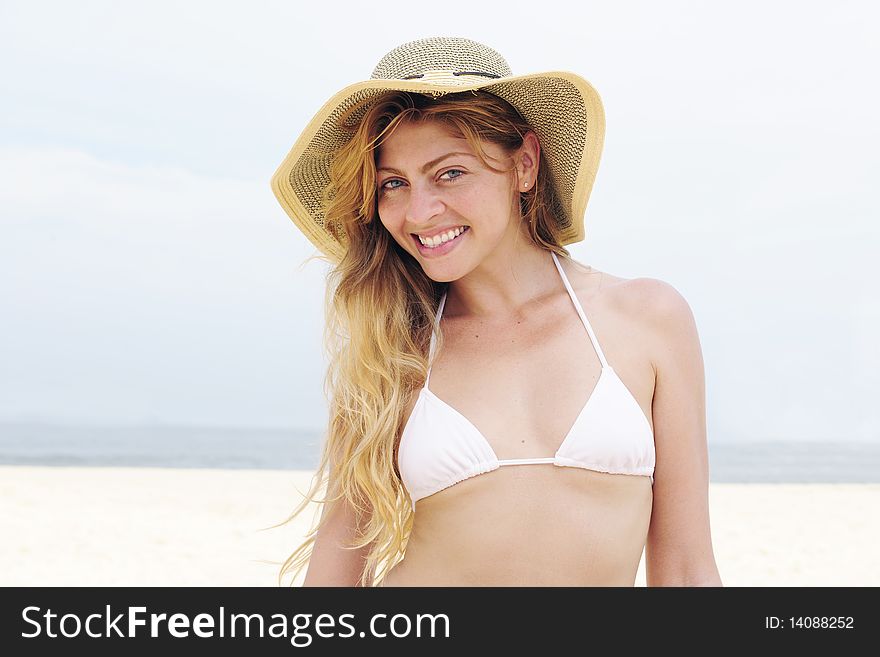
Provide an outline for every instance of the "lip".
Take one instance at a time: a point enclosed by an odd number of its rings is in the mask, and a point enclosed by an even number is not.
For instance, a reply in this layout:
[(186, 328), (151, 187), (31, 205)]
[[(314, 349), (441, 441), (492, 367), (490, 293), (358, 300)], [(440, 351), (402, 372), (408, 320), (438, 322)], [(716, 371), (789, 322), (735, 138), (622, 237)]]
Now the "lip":
[(422, 237), (427, 238), (432, 238), (458, 228), (463, 228), (466, 226), (460, 225), (450, 225), (444, 228), (436, 229), (430, 234), (421, 234)]
[(455, 238), (446, 242), (435, 248), (430, 248), (422, 245), (417, 236), (411, 235), (421, 255), (427, 258), (440, 257), (452, 251), (470, 231), (469, 227)]

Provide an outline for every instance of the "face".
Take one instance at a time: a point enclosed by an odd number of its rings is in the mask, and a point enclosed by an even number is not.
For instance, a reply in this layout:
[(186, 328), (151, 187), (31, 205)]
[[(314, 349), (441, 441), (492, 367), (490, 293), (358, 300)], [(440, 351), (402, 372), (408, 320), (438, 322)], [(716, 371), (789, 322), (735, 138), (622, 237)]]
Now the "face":
[[(490, 256), (503, 257), (503, 244), (516, 241), (513, 232), (521, 228), (516, 173), (498, 173), (484, 166), (464, 138), (453, 134), (436, 122), (402, 122), (379, 148), (377, 159), (378, 213), (383, 224), (396, 241), (418, 261), (433, 280), (446, 281), (458, 279)], [(498, 145), (482, 142), (491, 164), (497, 168), (509, 169), (514, 161)], [(415, 235), (437, 238), (425, 246)]]

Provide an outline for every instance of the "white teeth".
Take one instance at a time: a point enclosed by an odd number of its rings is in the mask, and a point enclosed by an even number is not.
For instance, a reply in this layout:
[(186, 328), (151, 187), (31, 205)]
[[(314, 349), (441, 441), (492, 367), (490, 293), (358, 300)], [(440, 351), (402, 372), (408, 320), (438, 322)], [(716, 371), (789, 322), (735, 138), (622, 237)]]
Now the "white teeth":
[(430, 238), (425, 238), (419, 235), (417, 236), (421, 243), (429, 248), (433, 248), (456, 237), (466, 230), (467, 227), (460, 227)]

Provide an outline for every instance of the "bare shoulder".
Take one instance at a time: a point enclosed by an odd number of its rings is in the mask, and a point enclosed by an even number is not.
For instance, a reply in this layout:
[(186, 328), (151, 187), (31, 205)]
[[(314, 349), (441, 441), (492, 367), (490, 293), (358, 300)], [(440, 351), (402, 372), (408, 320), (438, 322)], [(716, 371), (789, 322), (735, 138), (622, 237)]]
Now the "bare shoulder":
[(662, 358), (662, 351), (676, 350), (675, 342), (693, 342), (696, 337), (695, 321), (689, 304), (682, 294), (671, 284), (662, 280), (648, 277), (624, 278), (572, 261), (583, 285), (598, 302), (638, 334), (651, 354), (651, 361), (655, 366)]
[(627, 279), (614, 287), (614, 303), (636, 322), (644, 339), (655, 373), (669, 366), (671, 360), (678, 362), (683, 358), (698, 359), (700, 352), (699, 338), (695, 320), (691, 307), (682, 294), (672, 285), (667, 282), (652, 278)]
[(615, 301), (643, 318), (648, 322), (656, 326), (669, 321), (680, 321), (692, 313), (689, 305), (683, 296), (674, 286), (669, 283), (655, 278), (640, 277), (631, 279), (618, 279), (612, 287), (614, 293), (613, 297)]
[(626, 313), (651, 323), (672, 319), (681, 319), (691, 314), (690, 308), (683, 296), (673, 285), (655, 278), (641, 277), (628, 279), (611, 274), (572, 260), (575, 272), (582, 282), (582, 289), (587, 289), (591, 295), (596, 294), (604, 302)]

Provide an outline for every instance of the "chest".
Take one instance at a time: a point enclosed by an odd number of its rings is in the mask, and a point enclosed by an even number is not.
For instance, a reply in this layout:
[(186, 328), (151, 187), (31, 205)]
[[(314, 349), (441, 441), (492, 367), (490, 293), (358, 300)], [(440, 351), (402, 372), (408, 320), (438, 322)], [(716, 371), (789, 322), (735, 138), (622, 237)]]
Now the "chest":
[[(563, 295), (544, 312), (532, 317), (492, 324), (448, 318), (442, 326), (445, 343), (436, 356), (428, 385), (430, 392), (461, 414), (482, 434), (500, 459), (553, 457), (600, 382), (602, 364), (588, 332), (567, 295)], [(648, 355), (641, 351), (637, 325), (596, 300), (584, 306), (598, 342), (609, 363), (629, 388), (648, 418), (653, 390), (653, 373)], [(406, 411), (408, 418), (418, 398), (416, 390)]]

